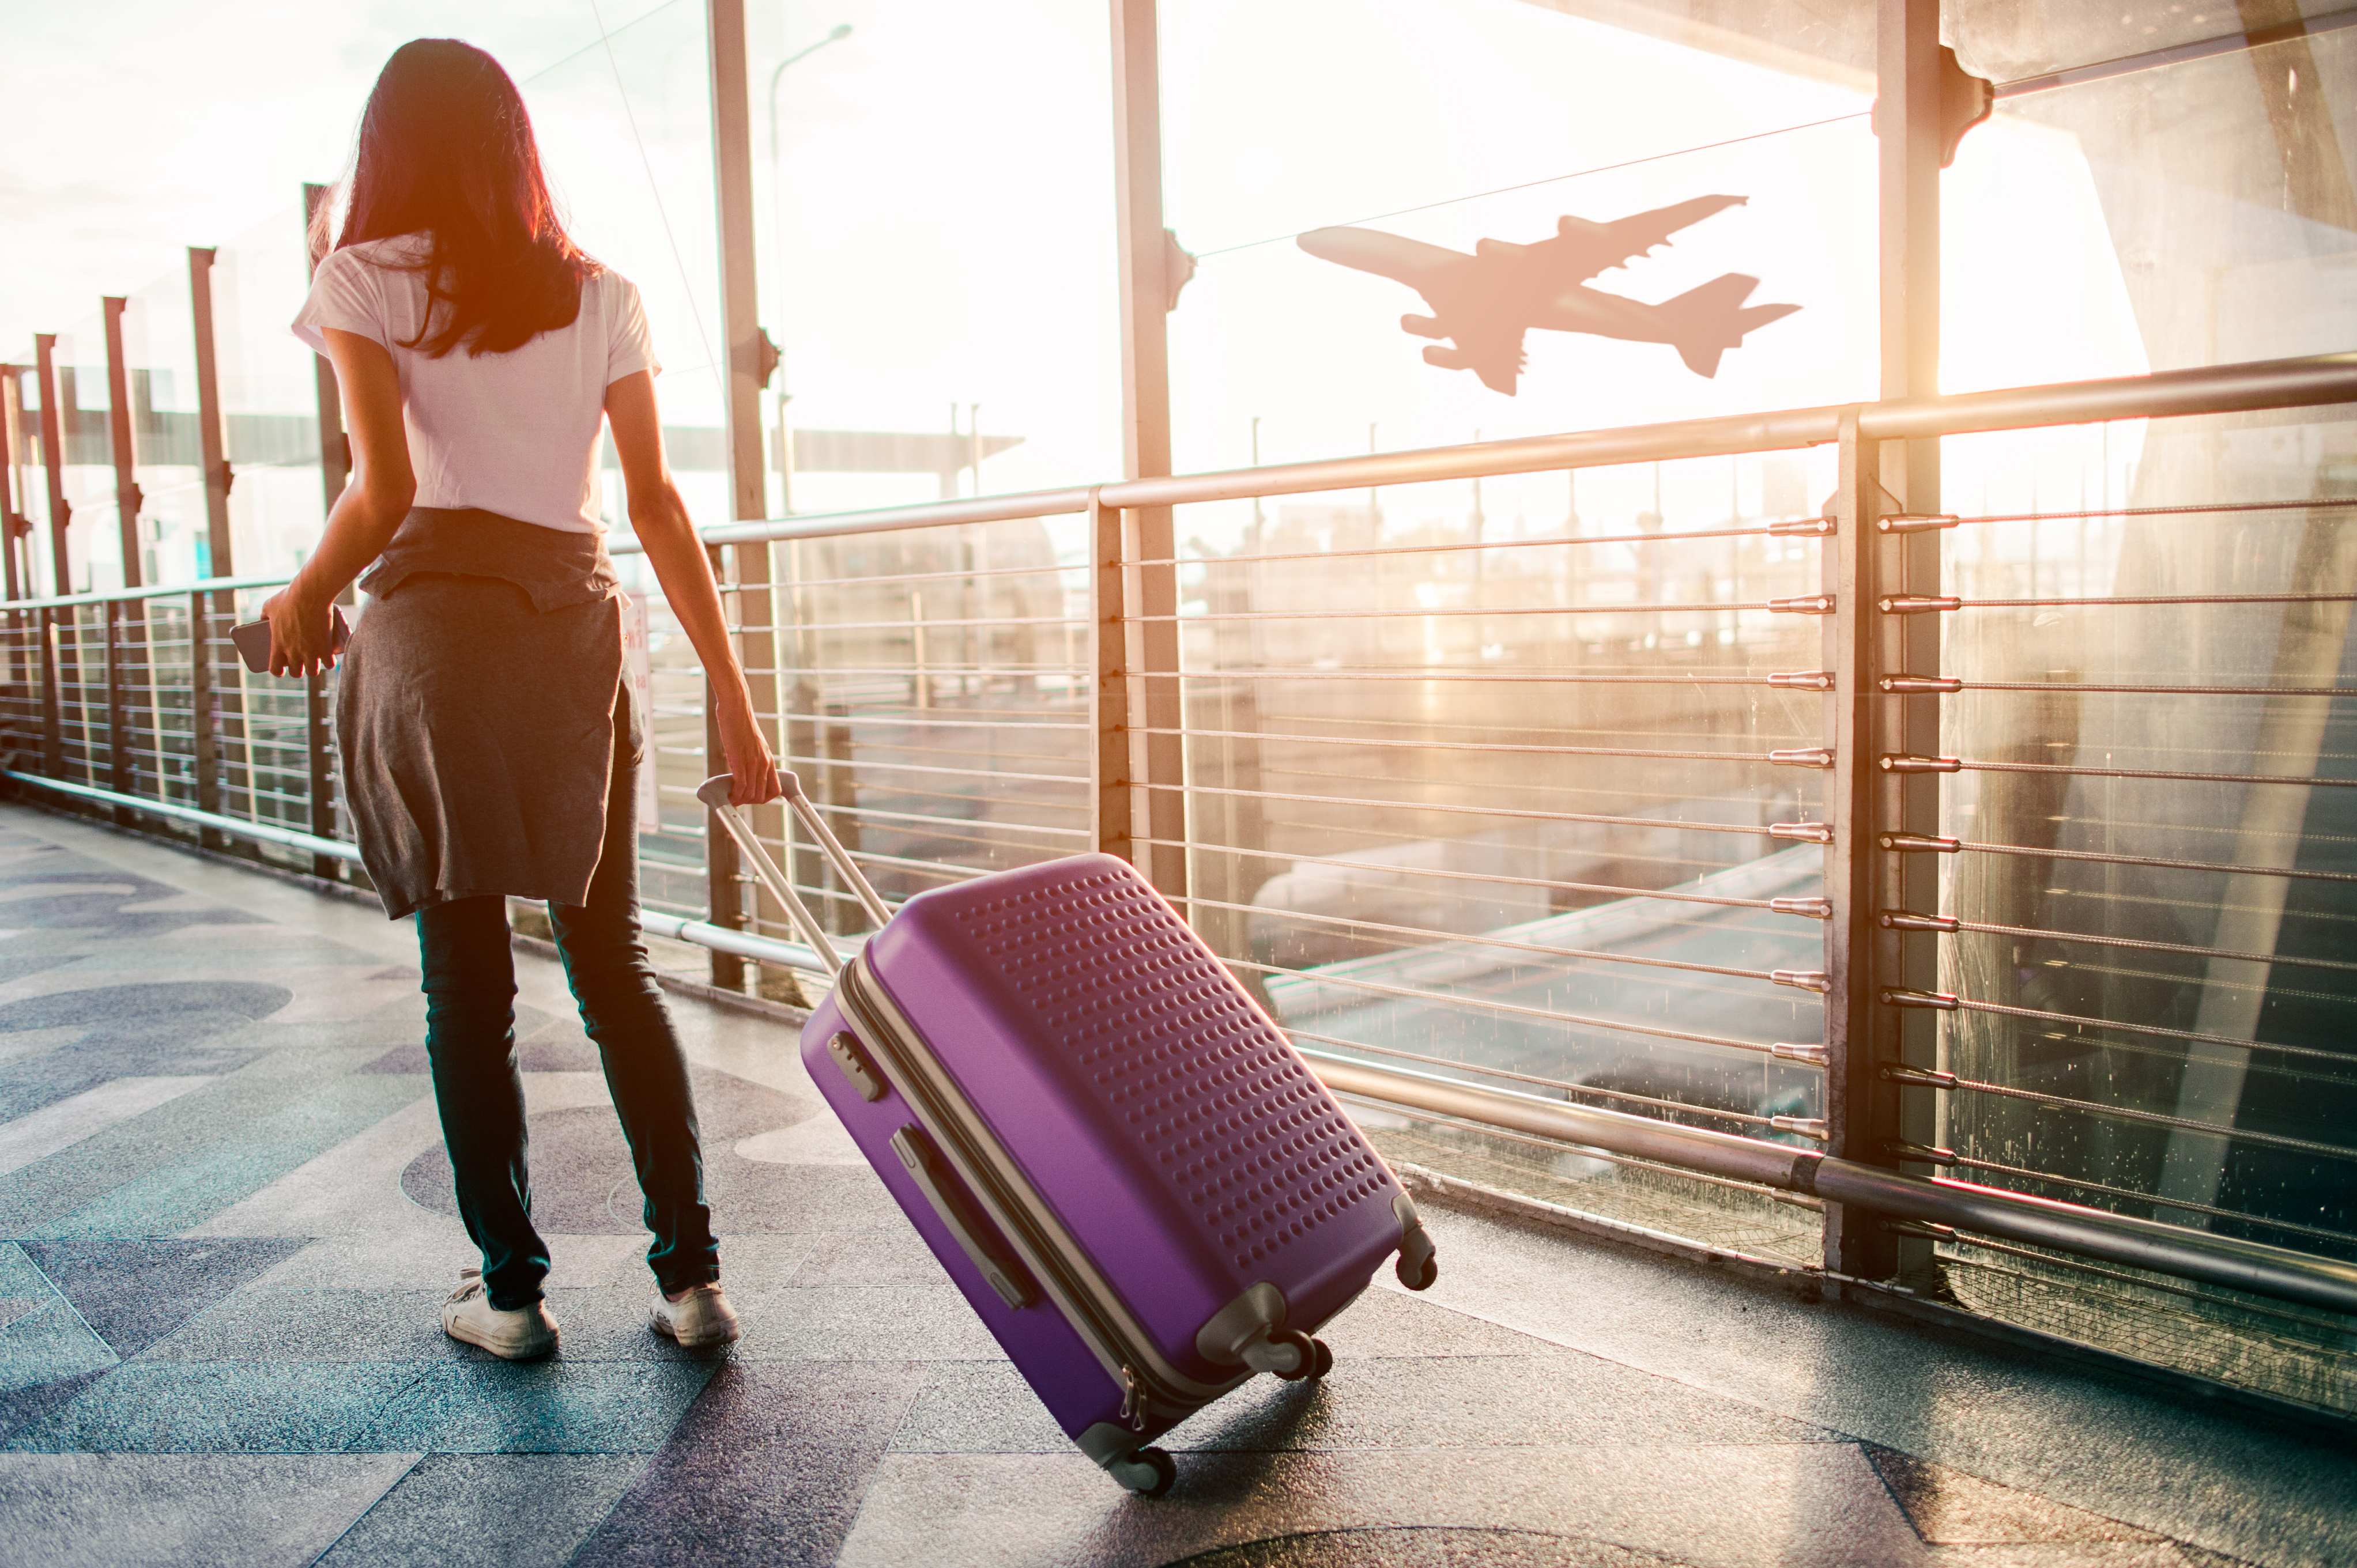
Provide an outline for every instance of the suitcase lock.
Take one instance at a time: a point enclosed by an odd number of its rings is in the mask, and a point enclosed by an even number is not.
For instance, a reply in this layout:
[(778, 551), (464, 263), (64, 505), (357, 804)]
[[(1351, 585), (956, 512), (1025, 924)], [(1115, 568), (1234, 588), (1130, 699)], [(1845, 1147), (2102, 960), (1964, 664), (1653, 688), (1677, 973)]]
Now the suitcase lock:
[(856, 1036), (846, 1031), (837, 1031), (826, 1043), (825, 1051), (864, 1101), (873, 1102), (881, 1099), (887, 1091), (887, 1085), (869, 1061)]

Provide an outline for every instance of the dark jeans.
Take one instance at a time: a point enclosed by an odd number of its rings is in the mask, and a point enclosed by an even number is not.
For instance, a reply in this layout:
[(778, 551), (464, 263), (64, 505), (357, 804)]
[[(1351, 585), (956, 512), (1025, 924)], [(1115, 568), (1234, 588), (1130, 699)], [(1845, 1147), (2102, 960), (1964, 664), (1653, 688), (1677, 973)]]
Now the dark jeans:
[[(683, 1054), (640, 935), (632, 791), (628, 753), (618, 746), (615, 790), (609, 795), (606, 839), (585, 907), (549, 906), (552, 926), (587, 1031), (597, 1046), (645, 1198), (644, 1221), (655, 1236), (648, 1259), (660, 1287), (673, 1293), (718, 1278), (717, 1251), (705, 1195), (697, 1120)], [(512, 1000), (516, 991), (503, 897), (491, 895), (430, 904), (416, 914), (427, 1003), (427, 1045), (437, 1106), (452, 1163), (460, 1216), (484, 1257), (483, 1276), (491, 1305), (512, 1310), (538, 1300), (550, 1265), (546, 1245), (532, 1222), (523, 1091), (515, 1058)]]

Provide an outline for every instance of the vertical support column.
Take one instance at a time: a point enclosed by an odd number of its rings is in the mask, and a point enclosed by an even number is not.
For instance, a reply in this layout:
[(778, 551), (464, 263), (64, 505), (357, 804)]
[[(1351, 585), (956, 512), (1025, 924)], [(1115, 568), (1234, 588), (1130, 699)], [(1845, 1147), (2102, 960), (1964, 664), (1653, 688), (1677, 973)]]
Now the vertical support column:
[[(1171, 261), (1175, 248), (1162, 217), (1157, 0), (1111, 0), (1125, 475), (1131, 478), (1168, 476), (1171, 468), (1167, 318), (1173, 304)], [(1176, 568), (1168, 564), (1136, 567), (1121, 624), (1138, 628), (1143, 641), (1126, 665), (1132, 708), (1156, 734), (1136, 736), (1138, 766), (1128, 771), (1143, 806), (1132, 825), (1131, 839), (1157, 841), (1130, 856), (1153, 884), (1183, 910), (1188, 886), (1184, 779), (1184, 695), (1180, 681)], [(1131, 513), (1114, 531), (1130, 541), (1125, 561), (1167, 563), (1175, 557), (1175, 530), (1169, 508), (1149, 508)], [(1101, 823), (1100, 838), (1109, 836), (1113, 822)]]
[[(315, 672), (305, 679), (305, 703), (308, 790), (308, 832), (322, 838), (336, 838), (328, 697), (324, 676)], [(323, 520), (331, 513), (348, 484), (351, 462), (350, 443), (341, 424), (339, 391), (332, 363), (322, 354), (313, 356), (323, 498)], [(307, 182), (303, 187), (307, 245), (331, 188)], [(330, 856), (314, 856), (312, 873), (322, 878), (341, 879), (344, 863)], [(339, 596), (339, 603), (353, 603), (353, 591), (348, 586)], [(315, 274), (319, 255), (309, 254), (309, 271)]]
[(205, 488), (210, 576), (234, 576), (233, 549), (228, 499), (233, 476), (226, 450), (225, 425), (221, 400), (210, 278), (217, 252), (213, 249), (190, 247), (188, 252), (201, 467)]
[[(114, 787), (126, 793), (137, 793), (135, 751), (141, 706), (155, 736), (159, 791), (164, 760), (160, 717), (154, 703), (145, 601), (126, 598), (110, 608), (109, 664)], [(145, 497), (135, 479), (136, 457), (123, 319), (128, 302), (124, 296), (102, 296), (102, 310), (107, 360), (110, 446), (115, 478), (118, 528), (124, 586), (135, 589), (144, 585), (143, 539), (140, 520)], [(147, 703), (135, 705), (130, 693), (135, 688), (151, 695)], [(118, 811), (118, 821), (130, 821), (128, 813)]]
[(107, 360), (111, 452), (115, 475), (119, 532), (123, 555), (124, 587), (135, 588), (143, 585), (139, 515), (145, 498), (135, 480), (135, 457), (123, 319), (127, 304), (125, 296), (102, 296), (102, 308)]
[[(1939, 0), (1878, 0), (1878, 33), (1881, 391), (1884, 399), (1937, 395), (1940, 352), (1941, 171), (1972, 117), (1971, 82), (1939, 42)], [(1884, 444), (1878, 478), (1885, 509), (1922, 516), (1942, 511), (1941, 440), (1931, 437)], [(1877, 593), (1936, 596), (1941, 591), (1941, 535), (1932, 531), (1900, 534), (1887, 542), (1888, 560)], [(1940, 755), (1938, 696), (1877, 694), (1885, 725), (1877, 754)], [(1884, 932), (1875, 983), (1876, 1007), (1882, 989), (1938, 990), (1938, 938), (1931, 933)], [(1928, 614), (1882, 618), (1893, 623), (1874, 644), (1883, 651), (1879, 673), (1940, 671), (1943, 617)], [(1937, 833), (1940, 779), (1929, 774), (1901, 774), (1889, 780), (1873, 832)], [(1935, 1144), (1933, 1090), (1915, 1089), (1877, 1099), (1872, 1143)], [(1939, 854), (1894, 854), (1880, 909), (1939, 910)], [(1887, 1060), (1926, 1069), (1937, 1066), (1939, 1022), (1935, 1012), (1910, 1008), (1890, 1018)], [(1909, 1270), (1929, 1262), (1930, 1243), (1912, 1240), (1899, 1243), (1889, 1267)], [(1872, 920), (1879, 908), (1860, 905), (1854, 918)]]
[[(1878, 1001), (1900, 933), (1881, 929), (1875, 916), (1889, 906), (1885, 877), (1910, 857), (1887, 852), (1880, 842), (1900, 779), (1877, 766), (1883, 750), (1887, 699), (1873, 684), (1889, 654), (1880, 644), (1904, 618), (1882, 615), (1876, 605), (1900, 545), (1875, 527), (1887, 508), (1879, 478), (1881, 442), (1861, 438), (1857, 408), (1841, 413), (1835, 535), (1824, 542), (1824, 591), (1834, 597), (1834, 612), (1825, 629), (1824, 664), (1834, 676), (1828, 727), (1835, 764), (1827, 783), (1827, 814), (1834, 839), (1825, 851), (1825, 886), (1834, 909), (1826, 932), (1825, 1015), (1827, 1154), (1848, 1160), (1888, 1165), (1879, 1145), (1895, 1135), (1898, 1090), (1879, 1078), (1880, 1068), (1895, 1060), (1898, 1015)], [(1898, 1267), (1895, 1240), (1871, 1212), (1828, 1203), (1824, 1224), (1827, 1270), (1858, 1278), (1885, 1279)]]
[(68, 529), (71, 510), (63, 490), (64, 434), (58, 396), (59, 383), (54, 362), (55, 334), (35, 335), (42, 440), (53, 558), (53, 593), (61, 597), (72, 593), (68, 547)]
[[(726, 355), (725, 413), (731, 519), (759, 520), (767, 511), (760, 392), (774, 371), (778, 355), (759, 323), (745, 12), (743, 0), (706, 0), (714, 164)], [(774, 724), (780, 711), (770, 545), (758, 541), (731, 546), (738, 653), (746, 671), (755, 713), (769, 719), (770, 744), (784, 748)], [(753, 911), (746, 910), (746, 887), (733, 843), (715, 822), (707, 820), (708, 919), (720, 926), (743, 927), (764, 896), (753, 890)], [(742, 986), (744, 961), (716, 952), (711, 959), (714, 983), (731, 990)], [(783, 843), (783, 811), (769, 806), (748, 813), (757, 835)], [(709, 684), (706, 693), (708, 762), (717, 770), (722, 757)]]
[[(313, 361), (323, 499), (323, 518), (331, 511), (348, 482), (350, 466), (350, 449), (341, 424), (339, 392), (332, 363), (323, 355), (314, 355)], [(303, 187), (307, 242), (331, 187), (306, 182)], [(319, 256), (309, 255), (308, 273), (315, 273)]]
[(22, 378), (26, 366), (0, 365), (0, 468), (5, 468), (5, 481), (0, 481), (0, 500), (5, 500), (5, 510), (0, 512), (0, 569), (5, 571), (5, 594), (9, 600), (30, 596), (29, 559), (20, 564), (18, 543), (29, 528), (25, 480)]

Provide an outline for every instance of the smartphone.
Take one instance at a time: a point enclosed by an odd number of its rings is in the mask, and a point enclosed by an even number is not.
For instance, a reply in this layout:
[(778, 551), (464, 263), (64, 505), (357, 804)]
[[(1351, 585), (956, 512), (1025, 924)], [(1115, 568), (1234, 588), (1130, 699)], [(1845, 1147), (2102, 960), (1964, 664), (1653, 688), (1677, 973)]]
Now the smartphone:
[[(234, 625), (230, 631), (231, 639), (248, 670), (259, 673), (268, 673), (272, 649), (271, 624), (265, 619)], [(340, 656), (350, 639), (350, 626), (340, 607), (331, 606), (330, 646), (332, 654)]]

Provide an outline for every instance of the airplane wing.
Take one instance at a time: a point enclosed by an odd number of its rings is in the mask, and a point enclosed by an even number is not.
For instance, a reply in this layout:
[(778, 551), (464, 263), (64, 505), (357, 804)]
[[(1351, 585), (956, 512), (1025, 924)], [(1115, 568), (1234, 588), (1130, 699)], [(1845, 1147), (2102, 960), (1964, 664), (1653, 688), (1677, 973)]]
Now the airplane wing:
[(1367, 229), (1335, 227), (1307, 231), (1297, 238), (1300, 248), (1313, 256), (1359, 270), (1383, 275), (1421, 290), (1437, 275), (1453, 267), (1471, 263), (1472, 258), (1458, 252)]
[[(1543, 260), (1566, 282), (1585, 281), (1667, 242), (1674, 232), (1732, 206), (1747, 204), (1747, 197), (1717, 195), (1704, 197), (1601, 224), (1566, 215), (1560, 220), (1556, 238), (1517, 248), (1534, 261)], [(1485, 256), (1491, 246), (1506, 249), (1498, 242), (1484, 241), (1481, 249)]]

